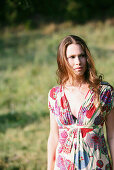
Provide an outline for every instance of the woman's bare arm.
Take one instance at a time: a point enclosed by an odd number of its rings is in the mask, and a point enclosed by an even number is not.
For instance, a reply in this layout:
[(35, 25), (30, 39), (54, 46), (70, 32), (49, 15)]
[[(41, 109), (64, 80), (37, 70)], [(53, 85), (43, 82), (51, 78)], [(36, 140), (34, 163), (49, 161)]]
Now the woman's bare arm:
[(110, 149), (112, 159), (113, 165), (113, 170), (114, 168), (114, 108), (113, 108), (110, 113), (107, 117), (106, 124), (107, 134), (107, 138)]
[(56, 149), (58, 141), (58, 132), (59, 134), (58, 126), (53, 114), (51, 112), (50, 114), (50, 130), (47, 146), (48, 157), (47, 162), (48, 160), (47, 170), (54, 170), (55, 159)]

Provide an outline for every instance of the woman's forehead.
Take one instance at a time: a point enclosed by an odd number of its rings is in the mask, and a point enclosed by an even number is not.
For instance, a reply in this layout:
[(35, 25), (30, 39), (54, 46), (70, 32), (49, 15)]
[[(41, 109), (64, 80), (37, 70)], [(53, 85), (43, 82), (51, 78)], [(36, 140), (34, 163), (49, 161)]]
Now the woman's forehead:
[(80, 44), (72, 44), (68, 45), (68, 46), (66, 50), (66, 53), (67, 57), (73, 55), (80, 55), (81, 53), (85, 53), (84, 52)]

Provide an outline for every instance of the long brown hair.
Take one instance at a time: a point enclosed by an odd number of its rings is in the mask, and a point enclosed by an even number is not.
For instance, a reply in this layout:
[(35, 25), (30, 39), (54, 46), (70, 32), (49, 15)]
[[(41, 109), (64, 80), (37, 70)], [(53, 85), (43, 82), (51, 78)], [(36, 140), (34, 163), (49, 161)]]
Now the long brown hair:
[(58, 67), (57, 72), (58, 80), (58, 84), (64, 85), (69, 78), (69, 72), (72, 76), (74, 80), (75, 78), (75, 74), (69, 64), (67, 60), (66, 54), (66, 50), (69, 45), (72, 44), (79, 44), (82, 48), (83, 52), (84, 51), (87, 62), (87, 68), (84, 74), (85, 78), (85, 81), (88, 83), (89, 87), (92, 87), (96, 95), (98, 100), (99, 96), (99, 87), (101, 80), (102, 82), (102, 78), (101, 74), (100, 76), (97, 75), (97, 71), (96, 71), (94, 62), (91, 54), (90, 51), (85, 42), (83, 39), (77, 36), (73, 35), (68, 35), (70, 36), (65, 37), (61, 42), (58, 48), (57, 55), (57, 61)]

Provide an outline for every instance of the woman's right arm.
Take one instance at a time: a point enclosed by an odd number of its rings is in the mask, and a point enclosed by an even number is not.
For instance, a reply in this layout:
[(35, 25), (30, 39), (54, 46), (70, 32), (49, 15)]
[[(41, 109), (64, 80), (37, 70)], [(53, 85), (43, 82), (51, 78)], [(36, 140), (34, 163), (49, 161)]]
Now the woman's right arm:
[(47, 151), (48, 155), (46, 156), (48, 156), (47, 163), (47, 170), (54, 170), (55, 159), (56, 153), (56, 149), (58, 142), (58, 137), (59, 131), (57, 123), (53, 114), (51, 112), (50, 114), (50, 131), (48, 139), (47, 147)]

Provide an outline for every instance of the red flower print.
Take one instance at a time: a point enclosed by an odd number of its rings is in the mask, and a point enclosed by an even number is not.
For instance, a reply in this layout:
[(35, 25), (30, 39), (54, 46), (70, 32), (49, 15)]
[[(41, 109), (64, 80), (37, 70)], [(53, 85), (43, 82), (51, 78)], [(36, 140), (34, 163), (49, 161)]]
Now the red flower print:
[(95, 135), (96, 136), (92, 136), (92, 138), (93, 142), (97, 144), (98, 142), (99, 144), (99, 137)]
[(74, 170), (74, 166), (71, 162), (70, 160), (65, 160), (65, 164), (67, 168), (67, 170)]
[(67, 138), (68, 135), (66, 131), (64, 130), (61, 134), (62, 139), (63, 138)]
[(61, 153), (63, 151), (63, 147), (59, 147), (58, 149), (58, 153)]
[(54, 88), (52, 88), (50, 92), (50, 97), (54, 100), (56, 100), (56, 89)]
[(94, 148), (95, 150), (96, 152), (96, 150), (101, 148), (102, 146), (101, 147), (101, 142), (100, 137), (96, 134), (88, 134), (86, 140), (87, 145), (91, 148)]
[(93, 129), (86, 128), (82, 128), (81, 130), (82, 136), (83, 139), (86, 135), (86, 133), (87, 133), (93, 130)]
[(60, 134), (60, 138), (59, 142), (62, 144), (64, 144), (68, 136), (67, 132), (65, 130), (61, 133)]
[(69, 137), (68, 139), (68, 135), (66, 131), (64, 129), (64, 131), (60, 133), (60, 136), (59, 141), (61, 145), (59, 148), (59, 153), (63, 152), (68, 154), (69, 153), (71, 152), (71, 141)]
[(77, 138), (77, 130), (75, 130), (73, 131), (74, 137), (75, 138)]
[(62, 92), (62, 86), (60, 86), (60, 92)]
[(102, 168), (103, 166), (103, 161), (102, 160), (98, 160), (96, 164), (97, 164), (98, 167)]
[(92, 106), (88, 111), (87, 109), (86, 117), (90, 119), (96, 110), (96, 108), (94, 104), (92, 104)]
[(64, 160), (62, 156), (59, 155), (57, 158), (57, 167), (61, 167), (62, 170), (65, 170)]
[(65, 96), (64, 96), (62, 97), (61, 98), (61, 105), (63, 109), (67, 109), (67, 105)]
[(71, 152), (71, 145), (69, 145), (65, 144), (67, 145), (63, 144), (63, 146), (59, 147), (58, 150), (59, 153), (63, 152), (67, 154)]
[(70, 160), (66, 159), (60, 155), (57, 157), (57, 167), (58, 167), (62, 170), (74, 170), (74, 166), (72, 162)]
[(69, 154), (71, 151), (71, 145), (65, 144), (67, 145), (63, 145), (63, 149), (62, 147), (64, 153)]

